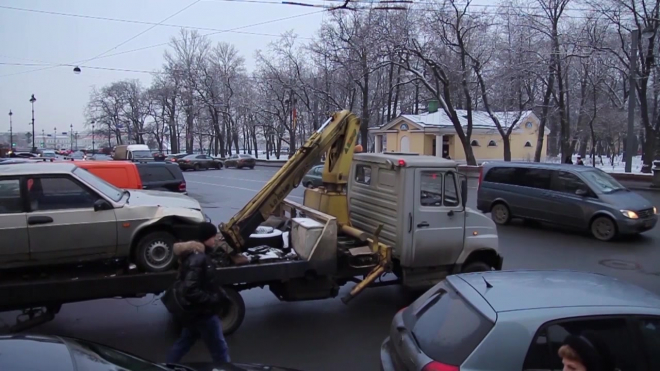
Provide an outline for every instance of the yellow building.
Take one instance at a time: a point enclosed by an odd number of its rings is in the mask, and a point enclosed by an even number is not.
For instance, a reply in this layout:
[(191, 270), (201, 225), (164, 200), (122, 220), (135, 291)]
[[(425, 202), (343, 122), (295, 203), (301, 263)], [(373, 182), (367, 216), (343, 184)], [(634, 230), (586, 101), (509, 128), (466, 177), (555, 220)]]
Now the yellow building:
[[(416, 115), (402, 115), (381, 127), (370, 128), (370, 134), (375, 137), (375, 152), (409, 152), (450, 158), (459, 161), (465, 161), (465, 153), (461, 142), (457, 135), (453, 124), (443, 110)], [(473, 129), (470, 141), (474, 155), (478, 163), (488, 160), (503, 160), (502, 138), (489, 114), (484, 111), (472, 111), (473, 119)], [(537, 116), (531, 110), (522, 113), (513, 130), (510, 137), (511, 149), (511, 160), (516, 161), (533, 161), (537, 142), (538, 130), (540, 122)], [(496, 112), (495, 114), (505, 130), (516, 121), (519, 112)], [(467, 110), (456, 110), (465, 132), (467, 126)], [(546, 127), (544, 134), (544, 138), (541, 161), (545, 161), (549, 131)]]

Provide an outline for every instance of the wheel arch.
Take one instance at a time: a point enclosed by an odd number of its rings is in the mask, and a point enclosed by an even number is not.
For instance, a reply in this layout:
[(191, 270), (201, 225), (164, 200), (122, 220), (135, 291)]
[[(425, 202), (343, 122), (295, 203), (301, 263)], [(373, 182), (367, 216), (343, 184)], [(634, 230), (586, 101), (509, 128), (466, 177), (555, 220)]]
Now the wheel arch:
[(131, 237), (130, 246), (130, 257), (135, 259), (135, 254), (138, 244), (143, 237), (150, 233), (161, 231), (171, 233), (176, 240), (183, 240), (194, 239), (194, 231), (197, 223), (191, 221), (174, 215), (170, 215), (151, 222), (143, 224), (134, 231)]
[(465, 267), (474, 262), (480, 261), (485, 263), (497, 270), (502, 270), (503, 259), (497, 250), (489, 248), (481, 248), (471, 252), (462, 264), (456, 266), (455, 273), (459, 273)]

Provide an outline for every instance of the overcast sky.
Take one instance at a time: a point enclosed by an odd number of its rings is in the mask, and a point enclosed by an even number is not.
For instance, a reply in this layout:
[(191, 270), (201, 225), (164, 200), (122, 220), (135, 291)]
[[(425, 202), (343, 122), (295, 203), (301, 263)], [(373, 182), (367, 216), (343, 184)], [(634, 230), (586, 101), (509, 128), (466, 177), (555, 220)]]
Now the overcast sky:
[[(194, 0), (0, 0), (0, 114), (0, 133), (9, 131), (9, 110), (13, 112), (12, 120), (14, 133), (31, 131), (30, 95), (35, 94), (35, 131), (39, 134), (43, 128), (47, 133), (67, 131), (72, 123), (74, 130), (83, 130), (84, 111), (92, 86), (100, 87), (117, 80), (137, 78), (146, 86), (150, 85), (151, 76), (143, 73), (85, 69), (77, 76), (72, 71), (73, 67), (19, 66), (6, 64), (76, 64), (99, 55), (152, 27), (148, 24), (140, 24), (31, 12), (6, 8), (17, 8), (89, 16), (158, 23), (196, 1)], [(274, 36), (227, 32), (209, 36), (213, 42), (224, 41), (235, 45), (246, 59), (248, 70), (254, 69), (254, 51), (267, 48), (270, 42), (277, 40), (277, 35), (293, 29), (300, 37), (312, 38), (323, 18), (319, 8), (262, 3), (276, 0), (202, 0), (163, 23), (174, 25), (224, 30), (242, 27), (240, 32), (270, 34)], [(112, 54), (166, 43), (179, 32), (179, 28), (158, 26), (107, 53), (108, 56), (84, 63), (84, 65), (108, 68), (152, 71), (159, 69), (163, 62), (162, 55), (167, 46), (160, 46), (114, 56)], [(299, 0), (303, 2), (319, 4), (318, 0)], [(247, 26), (270, 21), (270, 23), (251, 27)], [(205, 35), (214, 31), (199, 31)], [(274, 21), (293, 16), (297, 18)]]

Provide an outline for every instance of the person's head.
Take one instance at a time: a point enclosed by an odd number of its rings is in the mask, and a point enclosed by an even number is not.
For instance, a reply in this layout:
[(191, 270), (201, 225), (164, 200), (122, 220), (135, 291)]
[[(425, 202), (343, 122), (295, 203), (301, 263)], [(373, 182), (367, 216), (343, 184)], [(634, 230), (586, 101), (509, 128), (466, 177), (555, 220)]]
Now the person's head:
[(202, 222), (198, 227), (198, 241), (202, 243), (207, 247), (214, 247), (216, 242), (216, 237), (218, 232), (216, 226), (209, 222)]
[(568, 345), (565, 344), (560, 347), (558, 353), (559, 357), (562, 359), (563, 367), (563, 371), (587, 371), (583, 361), (575, 350)]

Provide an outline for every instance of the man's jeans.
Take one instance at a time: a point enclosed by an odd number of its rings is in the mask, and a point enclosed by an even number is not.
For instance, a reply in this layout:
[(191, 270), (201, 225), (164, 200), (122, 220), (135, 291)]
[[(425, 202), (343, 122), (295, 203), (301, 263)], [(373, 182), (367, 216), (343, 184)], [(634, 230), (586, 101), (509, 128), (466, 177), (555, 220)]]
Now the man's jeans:
[(189, 352), (191, 348), (200, 337), (203, 340), (211, 355), (214, 363), (226, 363), (230, 361), (228, 346), (223, 334), (221, 323), (218, 317), (214, 315), (210, 317), (196, 320), (184, 328), (179, 338), (172, 347), (167, 357), (167, 363), (179, 363), (183, 356)]

